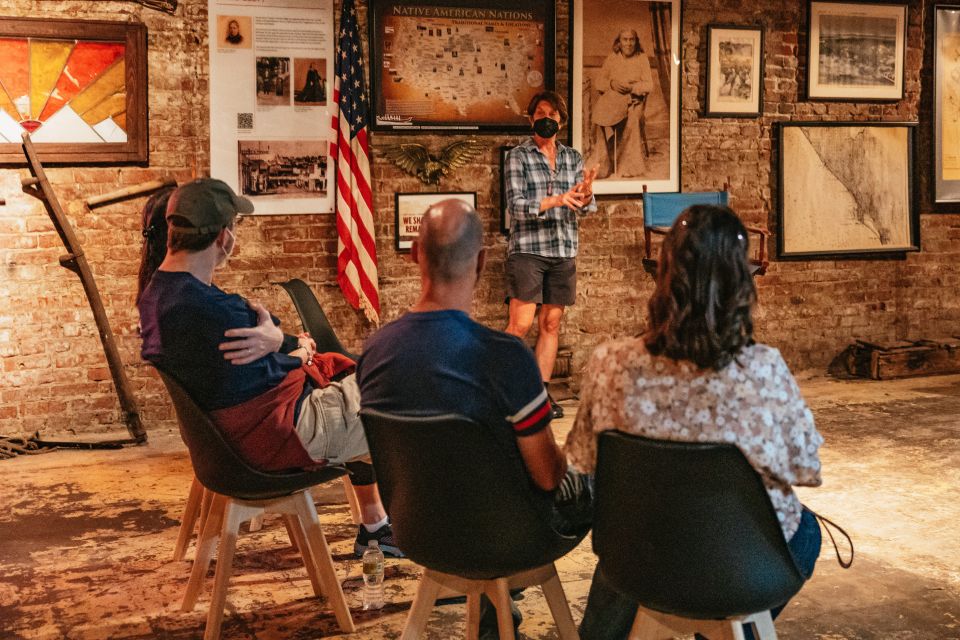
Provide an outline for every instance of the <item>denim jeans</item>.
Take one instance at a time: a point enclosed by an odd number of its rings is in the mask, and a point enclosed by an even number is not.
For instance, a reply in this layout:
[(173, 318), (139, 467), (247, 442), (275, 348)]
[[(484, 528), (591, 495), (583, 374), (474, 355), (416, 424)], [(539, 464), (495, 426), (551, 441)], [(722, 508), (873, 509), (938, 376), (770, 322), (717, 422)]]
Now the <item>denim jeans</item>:
[[(606, 579), (600, 571), (598, 566), (594, 574), (583, 619), (579, 629), (581, 640), (623, 640), (627, 638), (636, 615), (638, 605), (637, 601), (618, 592)], [(806, 580), (812, 576), (815, 564), (820, 552), (822, 539), (819, 525), (813, 513), (803, 507), (800, 526), (788, 544), (800, 573)], [(753, 640), (752, 630), (745, 626), (744, 631), (746, 640)], [(786, 604), (771, 610), (772, 617), (776, 618)]]

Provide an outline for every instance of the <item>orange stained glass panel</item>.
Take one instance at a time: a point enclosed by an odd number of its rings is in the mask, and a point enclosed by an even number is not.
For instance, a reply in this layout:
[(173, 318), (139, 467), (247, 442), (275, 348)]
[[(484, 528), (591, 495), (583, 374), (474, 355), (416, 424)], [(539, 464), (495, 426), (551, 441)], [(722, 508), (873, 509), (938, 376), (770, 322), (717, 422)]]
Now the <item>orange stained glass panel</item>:
[(0, 38), (0, 59), (3, 63), (0, 67), (0, 84), (6, 93), (9, 100), (15, 107), (14, 113), (9, 114), (18, 121), (29, 117), (29, 47), (27, 39)]
[(109, 68), (116, 61), (124, 56), (126, 46), (122, 43), (96, 42), (78, 42), (74, 48), (45, 107), (39, 117), (40, 121), (44, 121), (64, 105), (69, 102)]
[(120, 58), (93, 82), (89, 85), (75, 98), (71, 102), (72, 109), (89, 123), (93, 125), (84, 114), (94, 108), (102, 102), (117, 94), (125, 96), (125, 69), (124, 60)]
[(30, 80), (31, 90), (30, 95), (31, 113), (32, 119), (38, 119), (60, 76), (66, 62), (76, 41), (50, 40), (31, 39), (30, 44)]

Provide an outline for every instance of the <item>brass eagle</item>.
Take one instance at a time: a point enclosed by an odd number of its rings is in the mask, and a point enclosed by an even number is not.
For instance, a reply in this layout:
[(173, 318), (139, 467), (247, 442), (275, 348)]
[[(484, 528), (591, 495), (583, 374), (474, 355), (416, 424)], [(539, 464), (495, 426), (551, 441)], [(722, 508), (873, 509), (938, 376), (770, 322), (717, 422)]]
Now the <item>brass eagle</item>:
[(427, 185), (439, 185), (441, 179), (450, 175), (457, 169), (465, 165), (482, 151), (483, 145), (473, 138), (455, 142), (447, 146), (437, 155), (430, 152), (424, 145), (413, 143), (394, 145), (387, 147), (383, 150), (384, 157), (409, 174), (415, 176)]

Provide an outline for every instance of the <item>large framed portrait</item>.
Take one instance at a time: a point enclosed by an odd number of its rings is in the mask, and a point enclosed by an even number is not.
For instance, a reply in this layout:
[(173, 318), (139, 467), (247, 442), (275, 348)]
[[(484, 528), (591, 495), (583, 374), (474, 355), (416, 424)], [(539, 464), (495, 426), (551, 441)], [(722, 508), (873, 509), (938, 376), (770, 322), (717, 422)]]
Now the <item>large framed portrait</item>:
[(23, 133), (29, 133), (41, 160), (56, 163), (115, 163), (144, 162), (148, 159), (146, 27), (134, 23), (1, 17), (0, 22), (0, 164), (22, 164), (26, 162), (21, 147)]
[(779, 216), (778, 255), (783, 258), (826, 258), (844, 255), (895, 253), (919, 250), (919, 219), (914, 186), (914, 123), (895, 123), (779, 122)]
[(935, 211), (960, 212), (960, 5), (937, 5), (935, 9), (934, 48), (934, 96), (933, 119), (934, 123), (933, 146), (935, 177), (933, 202)]
[(763, 30), (761, 26), (708, 25), (707, 32), (706, 98), (705, 117), (759, 117), (762, 109), (763, 74)]
[(476, 209), (476, 192), (436, 192), (418, 193), (395, 193), (395, 247), (398, 252), (409, 252), (413, 241), (418, 237), (422, 217), (428, 208), (439, 202), (449, 199), (460, 199)]
[(810, 100), (871, 101), (899, 101), (904, 96), (904, 68), (907, 26), (907, 4), (813, 1), (809, 8), (809, 31), (807, 95)]
[(586, 167), (597, 167), (598, 173), (593, 189), (596, 194), (637, 194), (646, 186), (649, 191), (678, 191), (680, 170), (680, 0), (605, 0), (601, 2), (576, 2), (574, 7), (573, 98), (571, 121), (574, 147), (582, 151)]
[(406, 130), (527, 132), (530, 127), (525, 110), (535, 93), (555, 87), (555, 3), (536, 0), (370, 0), (371, 75), (373, 119), (371, 126), (374, 130)]

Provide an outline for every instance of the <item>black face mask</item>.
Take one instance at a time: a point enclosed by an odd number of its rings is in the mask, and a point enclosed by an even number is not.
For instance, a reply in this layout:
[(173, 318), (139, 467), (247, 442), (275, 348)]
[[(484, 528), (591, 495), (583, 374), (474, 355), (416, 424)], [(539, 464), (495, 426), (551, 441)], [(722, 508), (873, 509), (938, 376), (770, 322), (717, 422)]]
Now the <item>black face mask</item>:
[(533, 130), (539, 137), (547, 139), (553, 137), (559, 131), (560, 125), (555, 119), (544, 117), (537, 120), (533, 123)]

